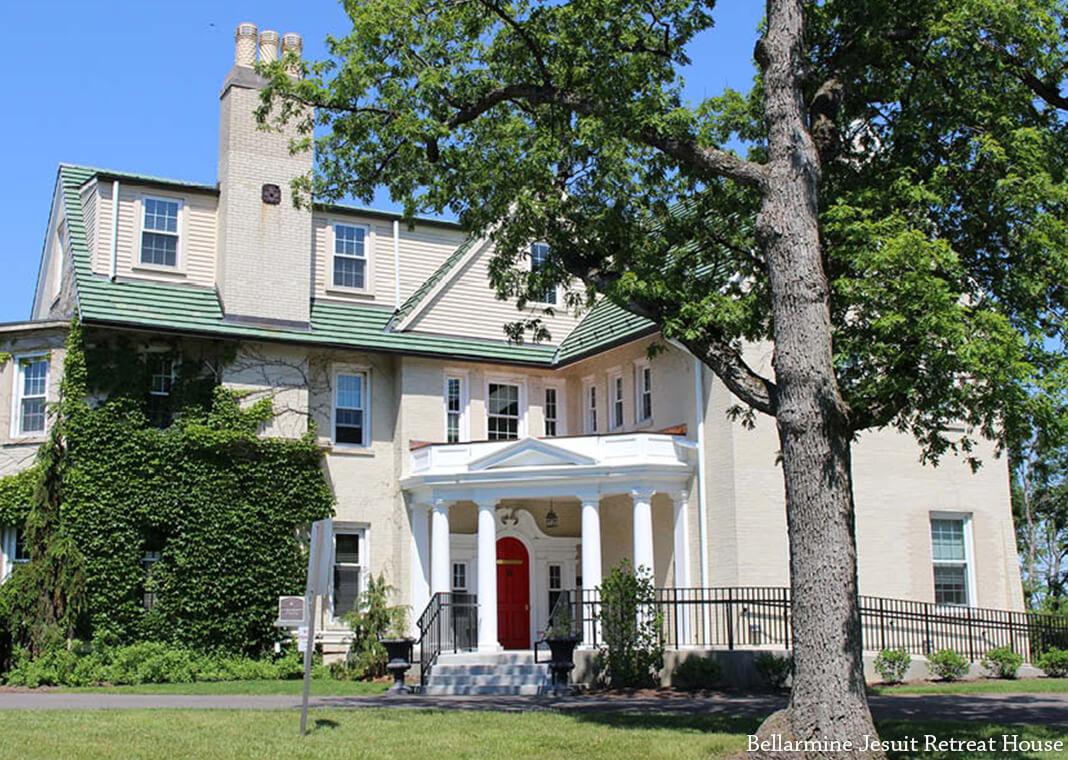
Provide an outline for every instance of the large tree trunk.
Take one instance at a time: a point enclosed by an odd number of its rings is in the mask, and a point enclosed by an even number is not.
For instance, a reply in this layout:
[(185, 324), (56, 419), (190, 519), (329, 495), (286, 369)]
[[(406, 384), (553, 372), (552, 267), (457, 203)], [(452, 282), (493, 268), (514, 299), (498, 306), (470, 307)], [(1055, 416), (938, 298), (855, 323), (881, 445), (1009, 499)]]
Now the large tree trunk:
[[(832, 361), (829, 285), (822, 265), (818, 226), (819, 155), (807, 127), (800, 81), (804, 63), (802, 46), (803, 10), (802, 0), (768, 0), (768, 29), (757, 56), (763, 67), (769, 154), (767, 182), (757, 223), (758, 241), (766, 257), (771, 292), (775, 343), (774, 368), (778, 390), (776, 418), (782, 452), (790, 552), (795, 672), (789, 708), (769, 718), (759, 732), (764, 739), (779, 733), (784, 741), (820, 742), (820, 751), (786, 753), (796, 757), (882, 758), (884, 753), (859, 751), (876, 735), (866, 700), (861, 650), (848, 412), (837, 387)], [(851, 742), (851, 749), (836, 752), (831, 742)]]

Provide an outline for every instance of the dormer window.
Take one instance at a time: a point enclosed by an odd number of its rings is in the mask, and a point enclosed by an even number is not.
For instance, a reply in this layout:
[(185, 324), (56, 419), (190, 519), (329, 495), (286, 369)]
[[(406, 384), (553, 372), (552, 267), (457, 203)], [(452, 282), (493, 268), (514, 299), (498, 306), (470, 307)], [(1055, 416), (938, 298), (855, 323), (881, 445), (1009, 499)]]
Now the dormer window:
[(179, 217), (181, 204), (179, 200), (145, 196), (143, 200), (143, 217), (140, 261), (142, 265), (176, 268), (178, 264), (179, 234)]
[(362, 290), (367, 289), (367, 245), (368, 229), (364, 226), (335, 223), (333, 227), (334, 244), (333, 251), (333, 287)]

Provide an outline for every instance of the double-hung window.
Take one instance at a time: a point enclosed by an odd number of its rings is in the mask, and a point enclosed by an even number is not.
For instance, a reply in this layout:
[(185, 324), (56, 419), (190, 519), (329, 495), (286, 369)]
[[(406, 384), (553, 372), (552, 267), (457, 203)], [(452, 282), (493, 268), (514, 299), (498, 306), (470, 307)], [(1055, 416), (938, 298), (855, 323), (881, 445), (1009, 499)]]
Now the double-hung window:
[(932, 515), (930, 524), (931, 532), (935, 604), (965, 606), (970, 604), (969, 571), (969, 553), (967, 543), (966, 518), (940, 515)]
[(143, 211), (140, 263), (151, 266), (178, 267), (179, 236), (179, 220), (181, 200), (145, 196), (142, 201)]
[(363, 587), (366, 563), (366, 533), (363, 529), (351, 531), (336, 531), (334, 538), (334, 560), (332, 606), (333, 617), (336, 619), (357, 608)]
[[(550, 257), (550, 247), (544, 243), (533, 243), (530, 248), (530, 264), (532, 273), (536, 273), (546, 268)], [(555, 286), (550, 286), (533, 295), (532, 300), (545, 304), (555, 306), (557, 303), (557, 290)]]
[(446, 442), (451, 443), (459, 442), (467, 437), (465, 413), (466, 401), (465, 377), (461, 375), (447, 375), (445, 379), (444, 395), (446, 418)]
[(162, 544), (156, 540), (146, 543), (142, 559), (142, 564), (144, 576), (143, 606), (146, 611), (152, 609), (158, 600), (157, 591), (153, 576), (153, 570), (158, 562), (162, 557)]
[(563, 569), (561, 564), (552, 563), (547, 566), (548, 572), (548, 577), (547, 581), (549, 612), (553, 612), (561, 594), (563, 589)]
[(451, 588), (453, 592), (464, 593), (468, 591), (468, 578), (467, 574), (468, 566), (467, 562), (452, 562), (452, 583)]
[(14, 436), (31, 436), (43, 434), (46, 428), (46, 400), (48, 387), (49, 361), (47, 356), (36, 356), (19, 358), (16, 376), (16, 390)]
[(622, 375), (613, 375), (610, 379), (611, 407), (610, 406), (611, 415), (610, 426), (612, 430), (617, 430), (623, 426), (624, 404), (624, 394), (623, 379)]
[(514, 384), (490, 382), (488, 386), (487, 415), (488, 440), (513, 440), (519, 437), (520, 406), (519, 391), (519, 386)]
[(555, 387), (546, 387), (543, 411), (545, 428), (544, 432), (545, 436), (550, 437), (559, 435), (559, 390)]
[(652, 420), (652, 381), (651, 368), (647, 363), (637, 365), (635, 374), (636, 400), (636, 422), (640, 424)]
[(172, 423), (172, 409), (171, 398), (175, 377), (175, 360), (167, 354), (151, 353), (148, 357), (149, 381), (148, 417), (151, 424), (156, 427), (165, 428)]
[(29, 562), (29, 554), (25, 542), (25, 531), (19, 527), (5, 528), (0, 536), (2, 540), (2, 552), (4, 561), (0, 563), (0, 581), (6, 579), (17, 565)]
[(333, 271), (332, 282), (334, 287), (362, 290), (367, 289), (367, 227), (336, 223), (332, 226), (334, 242), (332, 267)]
[(334, 431), (334, 443), (342, 444), (366, 446), (369, 440), (367, 419), (368, 401), (368, 376), (366, 372), (340, 372), (335, 375)]
[(585, 387), (585, 431), (588, 435), (597, 433), (598, 429), (597, 417), (598, 413), (597, 408), (598, 402), (596, 385), (591, 382)]

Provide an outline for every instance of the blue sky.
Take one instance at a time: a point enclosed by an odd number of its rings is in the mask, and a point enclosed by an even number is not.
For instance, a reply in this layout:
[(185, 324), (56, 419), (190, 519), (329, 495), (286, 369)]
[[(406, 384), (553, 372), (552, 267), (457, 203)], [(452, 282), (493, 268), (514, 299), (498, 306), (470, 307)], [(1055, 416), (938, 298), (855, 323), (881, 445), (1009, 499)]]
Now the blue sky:
[[(6, 117), (3, 121), (7, 181), (0, 186), (0, 323), (28, 319), (57, 166), (64, 162), (207, 183), (216, 180), (219, 87), (233, 60), (233, 32), (238, 23), (249, 20), (263, 29), (302, 33), (306, 58), (323, 57), (325, 36), (347, 31), (347, 18), (339, 4), (331, 0), (214, 2), (191, 0), (176, 5), (151, 2), (59, 2), (40, 0), (34, 3), (0, 2), (0, 29), (4, 29)], [(752, 77), (751, 53), (764, 4), (755, 0), (722, 0), (715, 12), (717, 26), (696, 40), (691, 51), (694, 64), (687, 73), (687, 97), (696, 100), (719, 93), (726, 86), (747, 90)], [(389, 209), (388, 199), (375, 204)]]

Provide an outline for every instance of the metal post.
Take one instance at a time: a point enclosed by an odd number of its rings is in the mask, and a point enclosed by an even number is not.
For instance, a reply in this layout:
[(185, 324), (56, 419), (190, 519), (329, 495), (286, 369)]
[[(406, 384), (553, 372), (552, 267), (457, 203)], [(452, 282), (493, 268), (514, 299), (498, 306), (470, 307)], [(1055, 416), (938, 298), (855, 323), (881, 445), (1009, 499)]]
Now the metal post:
[(885, 620), (884, 609), (884, 599), (879, 596), (879, 618), (880, 640), (880, 649), (887, 649), (886, 642)]
[(975, 655), (972, 614), (971, 607), (967, 607), (967, 623), (969, 654), (970, 659), (973, 663), (976, 660)]
[(733, 592), (731, 588), (728, 588), (727, 613), (727, 617), (726, 621), (727, 625), (728, 645), (729, 650), (734, 650), (733, 622), (733, 609), (732, 596)]
[(790, 646), (790, 614), (789, 589), (785, 588), (782, 589), (783, 597), (783, 615), (784, 637), (784, 648), (789, 650)]
[(305, 606), (309, 609), (308, 632), (308, 638), (304, 655), (304, 669), (302, 707), (300, 726), (300, 736), (304, 736), (306, 732), (307, 716), (310, 692), (310, 684), (315, 638), (315, 626), (317, 594), (311, 594)]

